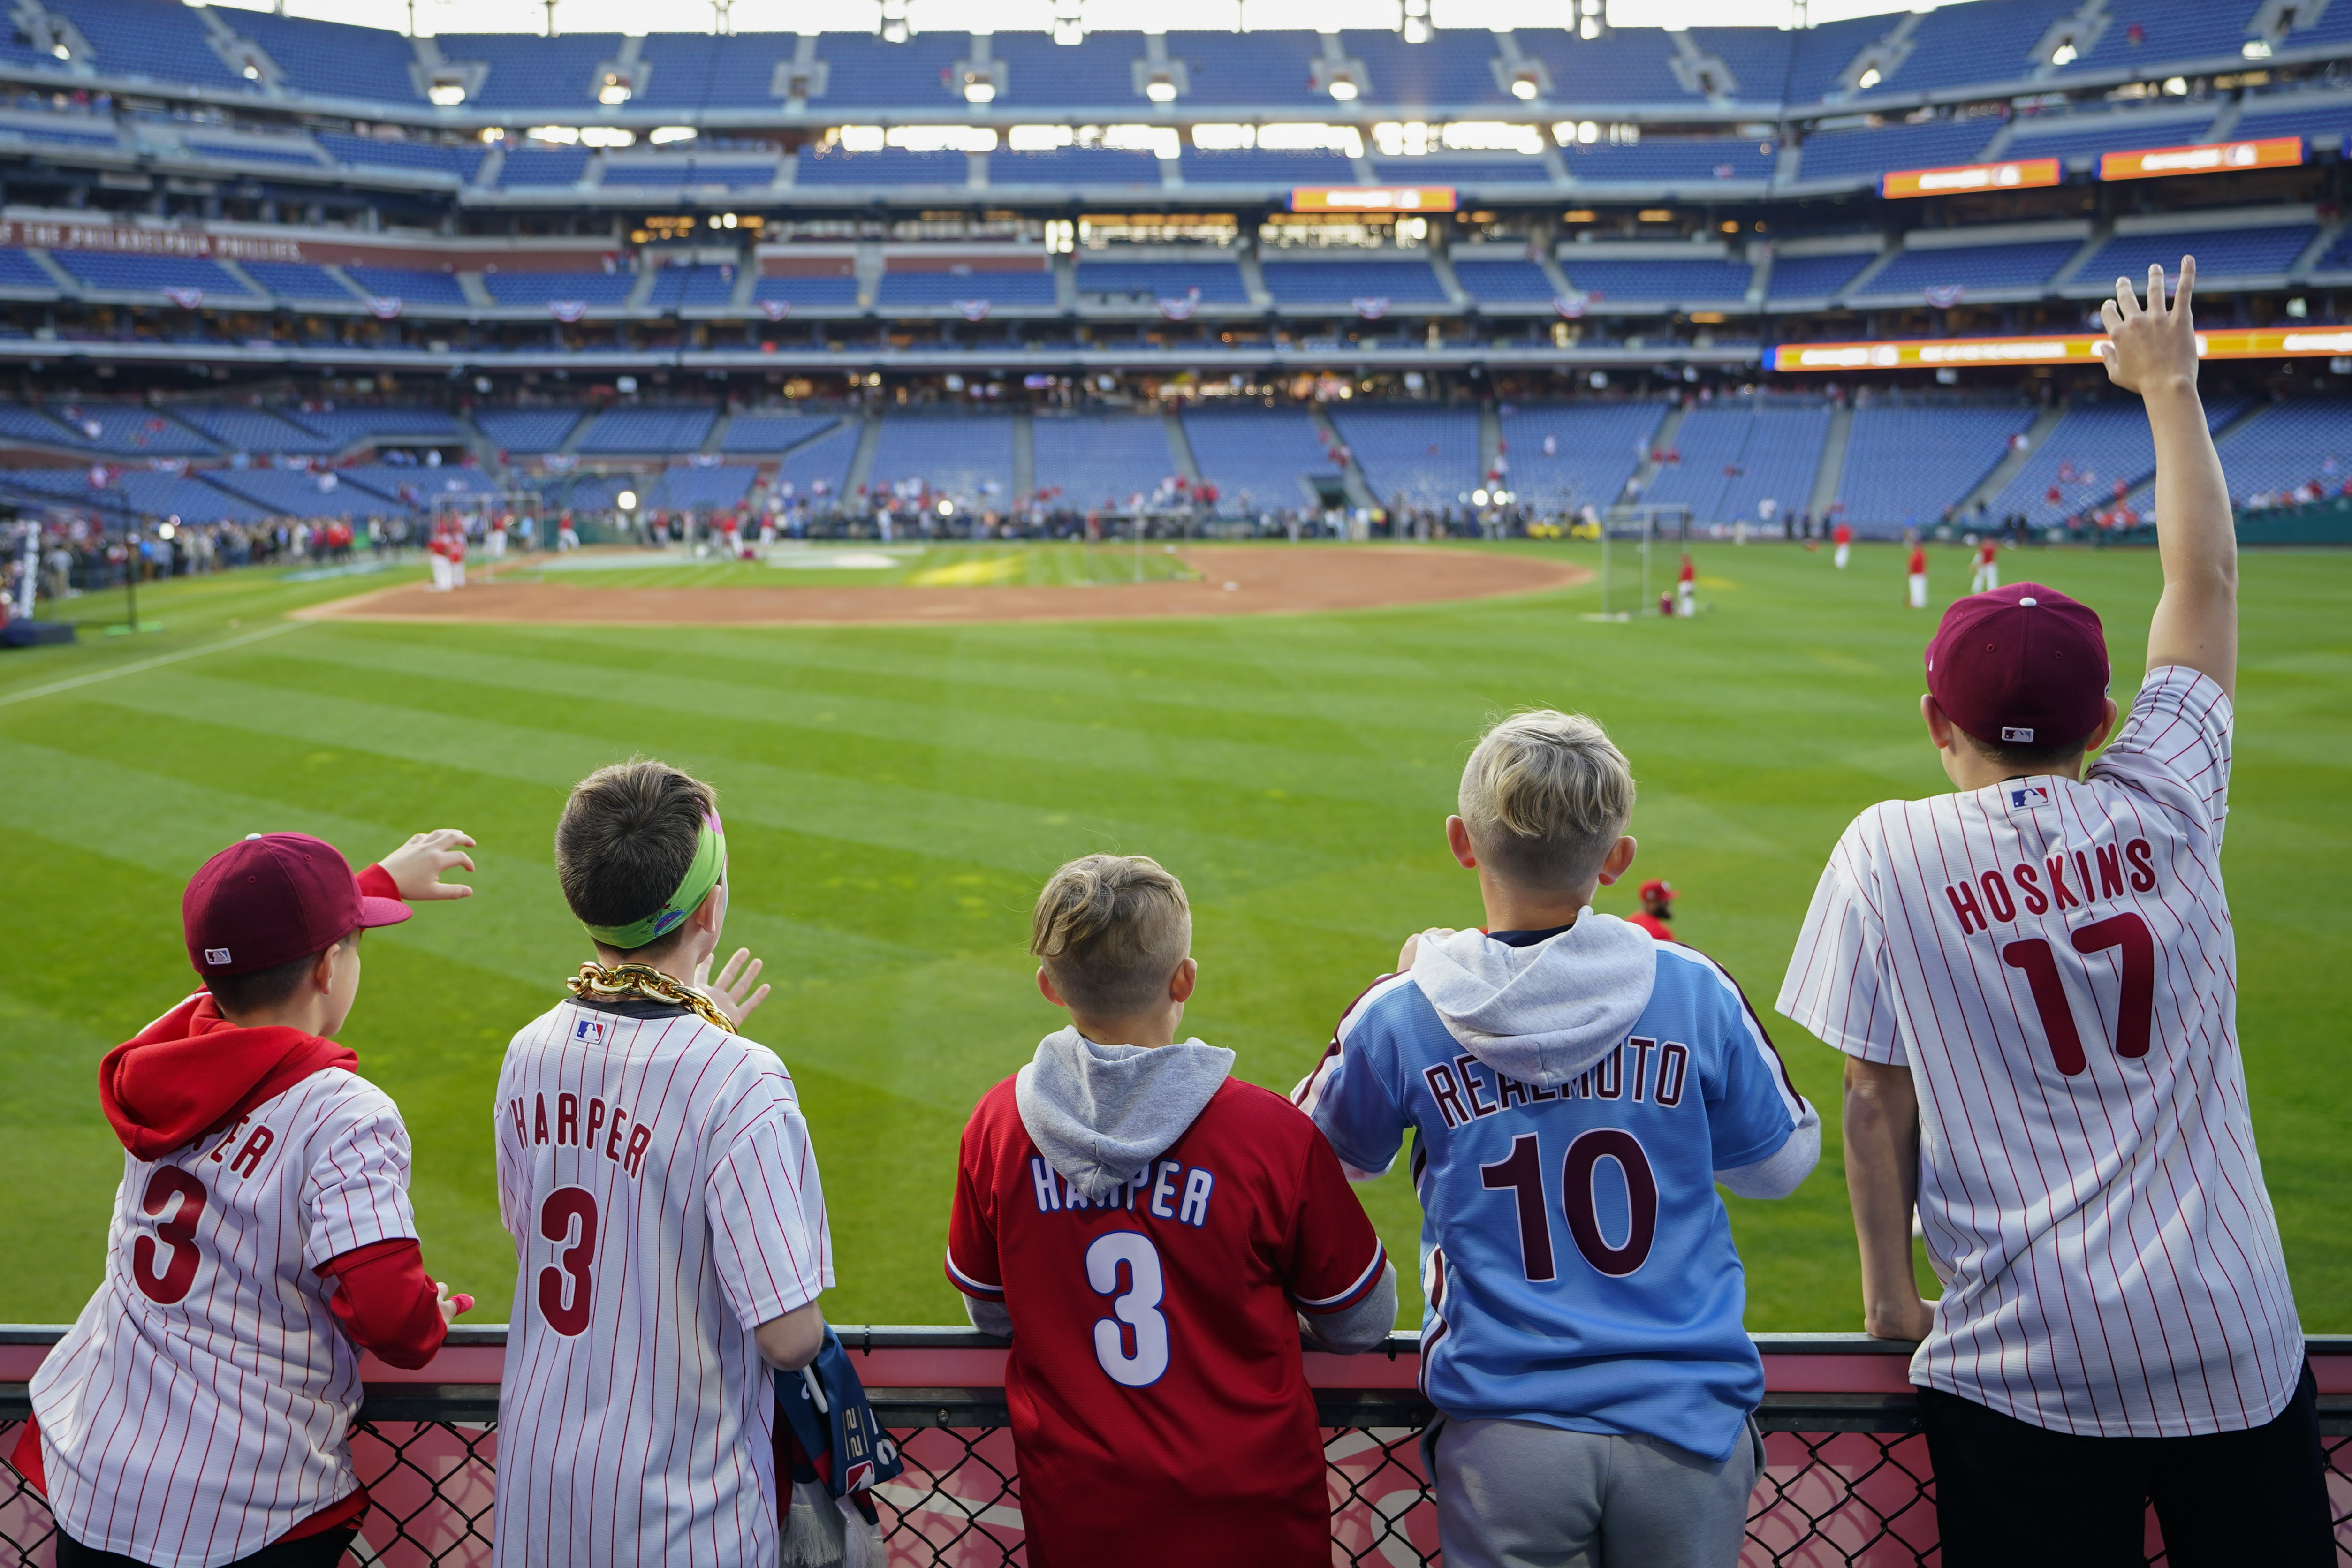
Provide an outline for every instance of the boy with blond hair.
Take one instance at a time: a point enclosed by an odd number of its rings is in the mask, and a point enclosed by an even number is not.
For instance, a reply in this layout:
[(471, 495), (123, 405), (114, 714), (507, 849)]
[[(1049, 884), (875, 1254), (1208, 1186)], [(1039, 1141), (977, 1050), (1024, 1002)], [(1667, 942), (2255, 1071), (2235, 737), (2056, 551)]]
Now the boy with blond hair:
[(1354, 1353), (1379, 1345), (1395, 1323), (1394, 1270), (1328, 1145), (1281, 1096), (1231, 1077), (1234, 1052), (1176, 1035), (1197, 978), (1183, 887), (1150, 858), (1096, 854), (1064, 865), (1042, 892), (1033, 918), (1039, 991), (1072, 1019), (1040, 1043), (1033, 1061), (983, 1096), (963, 1134), (946, 1267), (977, 1327), (1013, 1337), (1005, 1385), (1020, 1471), (1028, 1562), (1035, 1568), (1326, 1568), (1332, 1557), (1317, 1406), (1302, 1371), (1300, 1329), (1324, 1348)]
[(1735, 982), (1708, 958), (1590, 907), (1595, 888), (1615, 883), (1633, 863), (1634, 782), (1625, 758), (1591, 718), (1547, 710), (1518, 714), (1492, 727), (1471, 754), (1444, 834), (1456, 861), (1475, 873), (1487, 919), (1483, 930), (1429, 930), (1405, 942), (1397, 973), (1379, 980), (1349, 1010), (1297, 1098), (1354, 1172), (1385, 1173), (1413, 1130), (1412, 1177), (1423, 1207), (1423, 1388), (1440, 1413), (1422, 1439), (1448, 1568), (1508, 1568), (1533, 1562), (1727, 1568), (1738, 1561), (1761, 1445), (1749, 1417), (1764, 1391), (1761, 1363), (1743, 1327), (1744, 1276), (1716, 1183), (1749, 1198), (1787, 1197), (1817, 1163), (1820, 1128)]

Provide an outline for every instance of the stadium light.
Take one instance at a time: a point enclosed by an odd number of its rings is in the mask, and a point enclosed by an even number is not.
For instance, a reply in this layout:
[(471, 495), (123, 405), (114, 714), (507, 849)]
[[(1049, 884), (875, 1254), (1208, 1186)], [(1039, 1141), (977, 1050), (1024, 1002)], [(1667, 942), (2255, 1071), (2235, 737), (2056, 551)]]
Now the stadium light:
[(939, 501), (937, 509), (941, 517), (948, 517), (952, 515), (954, 508), (953, 503), (950, 499), (943, 498)]
[(51, 52), (52, 56), (60, 60), (70, 60), (72, 57), (70, 47), (62, 41), (52, 46)]
[(985, 78), (977, 77), (967, 79), (962, 94), (968, 102), (977, 105), (992, 102), (996, 90), (994, 85)]
[(1330, 97), (1337, 101), (1349, 102), (1355, 100), (1359, 95), (1358, 88), (1353, 81), (1344, 77), (1334, 78), (1328, 85), (1328, 89)]
[(443, 107), (455, 107), (466, 101), (467, 92), (462, 83), (436, 83), (428, 90), (429, 100), (436, 105)]
[(2250, 39), (2243, 44), (2242, 50), (2243, 57), (2251, 59), (2268, 59), (2273, 54), (2272, 47), (2267, 41), (2261, 39)]
[(600, 103), (609, 106), (616, 106), (627, 102), (633, 96), (633, 89), (627, 78), (616, 73), (607, 72), (604, 77), (598, 94)]
[(1146, 85), (1145, 95), (1150, 101), (1164, 104), (1173, 102), (1177, 97), (1177, 90), (1172, 81), (1163, 77), (1154, 78)]
[(2053, 67), (2062, 67), (2073, 63), (2078, 57), (2078, 50), (2071, 40), (2058, 46), (2050, 57), (2050, 64)]
[(698, 131), (695, 127), (678, 126), (666, 126), (654, 128), (648, 134), (648, 141), (659, 145), (695, 140), (698, 135)]
[(1879, 85), (1883, 78), (1882, 74), (1878, 68), (1873, 66), (1863, 72), (1856, 82), (1856, 89), (1869, 89)]
[(1510, 89), (1514, 97), (1521, 100), (1532, 100), (1539, 95), (1538, 84), (1531, 78), (1523, 76), (1514, 79)]
[(619, 508), (625, 511), (635, 509), (637, 504), (638, 497), (634, 490), (623, 489), (616, 495), (615, 501)]

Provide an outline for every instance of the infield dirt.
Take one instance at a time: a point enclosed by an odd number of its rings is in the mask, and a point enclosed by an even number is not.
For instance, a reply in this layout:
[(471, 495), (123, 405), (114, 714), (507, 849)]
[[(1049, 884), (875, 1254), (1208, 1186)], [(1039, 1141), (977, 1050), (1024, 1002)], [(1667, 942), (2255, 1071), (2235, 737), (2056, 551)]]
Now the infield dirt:
[(1337, 547), (1196, 548), (1183, 552), (1196, 580), (1037, 587), (801, 586), (691, 588), (604, 587), (545, 580), (492, 581), (439, 593), (421, 584), (404, 585), (293, 612), (302, 618), (385, 622), (604, 625), (773, 626), (1038, 622), (1290, 613), (1435, 603), (1545, 591), (1590, 580), (1591, 571), (1581, 566), (1523, 556), (1465, 551)]

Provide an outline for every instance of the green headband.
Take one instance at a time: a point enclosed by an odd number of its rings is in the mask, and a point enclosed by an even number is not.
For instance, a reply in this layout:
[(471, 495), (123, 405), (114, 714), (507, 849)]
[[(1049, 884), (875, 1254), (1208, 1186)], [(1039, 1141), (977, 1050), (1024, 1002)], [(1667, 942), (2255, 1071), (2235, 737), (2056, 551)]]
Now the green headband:
[(674, 931), (698, 907), (722, 878), (726, 861), (726, 841), (723, 830), (715, 816), (708, 816), (702, 828), (695, 856), (681, 883), (659, 909), (644, 918), (625, 925), (602, 926), (583, 922), (589, 935), (606, 946), (625, 952), (642, 947)]

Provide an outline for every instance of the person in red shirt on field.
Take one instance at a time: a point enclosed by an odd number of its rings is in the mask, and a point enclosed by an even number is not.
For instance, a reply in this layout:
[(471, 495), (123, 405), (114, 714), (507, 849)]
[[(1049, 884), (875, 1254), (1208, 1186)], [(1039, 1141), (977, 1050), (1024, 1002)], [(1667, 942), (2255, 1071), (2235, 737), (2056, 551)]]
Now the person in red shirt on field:
[(1922, 544), (1914, 538), (1906, 569), (1909, 603), (1915, 610), (1927, 608), (1927, 559)]
[(2000, 587), (1997, 541), (1988, 535), (1979, 545), (1975, 558), (1970, 594), (1985, 593)]
[(1095, 854), (1062, 866), (1039, 896), (1032, 930), (1041, 993), (1071, 1013), (1071, 1024), (1043, 1040), (1032, 1062), (983, 1095), (962, 1136), (946, 1267), (976, 1327), (1012, 1338), (1005, 1382), (1031, 1568), (1327, 1568), (1332, 1550), (1318, 1409), (1302, 1368), (1300, 1330), (1327, 1350), (1359, 1353), (1380, 1345), (1395, 1324), (1395, 1273), (1337, 1157), (1313, 1123), (1279, 1095), (1230, 1076), (1234, 1052), (1176, 1035), (1197, 977), (1182, 885), (1150, 858)]
[(1671, 904), (1676, 892), (1664, 879), (1651, 879), (1642, 883), (1638, 891), (1641, 906), (1638, 912), (1626, 917), (1628, 923), (1645, 930), (1657, 941), (1676, 941), (1667, 924), (1672, 918)]
[(1677, 579), (1677, 614), (1684, 618), (1694, 618), (1696, 613), (1696, 569), (1691, 556), (1685, 551), (1682, 556)]
[(1853, 534), (1850, 526), (1842, 519), (1834, 525), (1832, 535), (1834, 549), (1833, 560), (1836, 570), (1843, 570), (1850, 562)]

